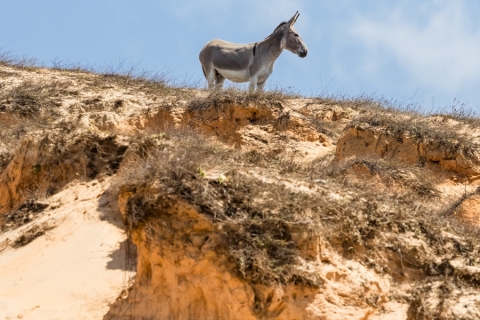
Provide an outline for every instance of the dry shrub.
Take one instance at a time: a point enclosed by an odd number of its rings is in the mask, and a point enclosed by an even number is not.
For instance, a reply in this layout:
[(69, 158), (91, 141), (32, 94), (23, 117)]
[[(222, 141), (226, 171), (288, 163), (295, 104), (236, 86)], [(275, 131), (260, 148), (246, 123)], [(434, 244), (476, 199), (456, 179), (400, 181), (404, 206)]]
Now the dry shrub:
[[(316, 278), (295, 268), (299, 263), (300, 252), (294, 239), (293, 233), (302, 225), (307, 229), (313, 225), (306, 219), (306, 207), (284, 202), (298, 195), (282, 190), (274, 190), (279, 186), (254, 183), (246, 177), (238, 176), (235, 171), (226, 174), (226, 182), (221, 182), (215, 179), (203, 179), (200, 172), (185, 170), (176, 170), (171, 174), (176, 177), (180, 171), (182, 178), (169, 185), (161, 184), (159, 194), (138, 194), (129, 201), (126, 223), (130, 228), (147, 227), (151, 224), (156, 224), (164, 219), (173, 219), (167, 215), (163, 214), (163, 203), (169, 200), (166, 196), (174, 194), (192, 205), (202, 214), (206, 215), (215, 224), (221, 226), (221, 235), (224, 243), (215, 249), (218, 252), (225, 252), (232, 262), (233, 269), (242, 277), (253, 283), (271, 284), (280, 283), (300, 282), (316, 285)], [(271, 199), (267, 202), (263, 203), (253, 200), (259, 196), (259, 191), (271, 193)], [(148, 230), (159, 229), (153, 227)], [(152, 186), (147, 183), (146, 187)]]
[(0, 173), (5, 168), (13, 157), (14, 153), (20, 142), (28, 133), (48, 128), (47, 124), (41, 122), (37, 122), (34, 118), (23, 118), (17, 115), (14, 115), (6, 119), (0, 119)]
[[(307, 213), (319, 206), (318, 200), (304, 194), (293, 192), (281, 184), (264, 183), (237, 171), (235, 162), (242, 160), (242, 155), (236, 151), (224, 148), (200, 137), (183, 133), (176, 137), (169, 136), (153, 137), (164, 141), (157, 144), (154, 151), (148, 146), (152, 144), (151, 137), (147, 137), (142, 147), (136, 146), (140, 158), (135, 160), (135, 166), (123, 172), (116, 182), (117, 187), (124, 190), (137, 189), (143, 186), (156, 185), (159, 195), (140, 195), (130, 201), (136, 202), (136, 209), (128, 212), (126, 221), (128, 228), (133, 229), (155, 221), (149, 219), (162, 216), (159, 203), (164, 196), (177, 195), (197, 208), (199, 212), (209, 217), (213, 223), (221, 225), (225, 251), (232, 261), (238, 274), (254, 283), (272, 284), (276, 283), (303, 282), (315, 285), (315, 279), (294, 268), (298, 263), (299, 251), (293, 239), (292, 233), (302, 224), (307, 225)], [(208, 177), (208, 172), (224, 172), (224, 178)]]

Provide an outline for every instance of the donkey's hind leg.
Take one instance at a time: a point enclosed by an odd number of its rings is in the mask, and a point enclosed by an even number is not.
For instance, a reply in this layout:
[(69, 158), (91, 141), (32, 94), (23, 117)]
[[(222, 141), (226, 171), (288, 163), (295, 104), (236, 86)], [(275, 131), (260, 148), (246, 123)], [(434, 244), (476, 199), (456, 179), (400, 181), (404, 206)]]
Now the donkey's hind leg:
[(258, 82), (257, 85), (257, 91), (263, 91), (266, 83), (266, 79), (262, 82)]
[(225, 82), (225, 77), (222, 76), (219, 72), (215, 70), (215, 89), (219, 89), (218, 90), (223, 88), (224, 80)]
[(203, 72), (205, 77), (208, 82), (208, 89), (210, 89), (210, 90), (215, 88), (215, 78), (216, 70), (212, 67), (205, 68), (202, 67)]

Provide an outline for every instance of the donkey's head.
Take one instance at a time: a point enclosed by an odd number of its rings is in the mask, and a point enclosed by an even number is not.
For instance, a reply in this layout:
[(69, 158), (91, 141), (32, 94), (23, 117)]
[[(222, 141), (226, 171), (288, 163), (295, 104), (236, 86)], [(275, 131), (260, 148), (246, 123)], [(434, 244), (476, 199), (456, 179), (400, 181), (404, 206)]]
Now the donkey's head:
[(297, 32), (293, 27), (295, 23), (299, 16), (298, 10), (293, 17), (287, 22), (282, 26), (284, 33), (282, 40), (282, 47), (288, 50), (302, 58), (307, 56), (308, 51), (307, 47)]

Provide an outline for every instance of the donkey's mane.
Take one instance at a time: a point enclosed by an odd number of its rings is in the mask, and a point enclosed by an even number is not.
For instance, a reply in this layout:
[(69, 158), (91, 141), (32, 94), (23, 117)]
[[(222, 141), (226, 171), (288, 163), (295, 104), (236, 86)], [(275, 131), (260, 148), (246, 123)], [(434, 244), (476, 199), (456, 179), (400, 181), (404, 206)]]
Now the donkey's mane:
[(280, 23), (274, 30), (270, 35), (265, 38), (266, 39), (273, 35), (279, 28), (288, 23), (285, 21), (284, 21)]
[(282, 26), (288, 23), (285, 21), (284, 21), (282, 22), (276, 27), (272, 33), (272, 34), (278, 29)]

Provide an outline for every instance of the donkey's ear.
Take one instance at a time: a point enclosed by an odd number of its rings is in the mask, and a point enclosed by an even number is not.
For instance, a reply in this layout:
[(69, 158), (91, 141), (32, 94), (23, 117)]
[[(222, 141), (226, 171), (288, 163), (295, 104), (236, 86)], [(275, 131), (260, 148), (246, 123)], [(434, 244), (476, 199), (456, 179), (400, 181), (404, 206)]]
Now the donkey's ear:
[(299, 15), (298, 10), (293, 17), (287, 22), (288, 25), (293, 26), (298, 18)]

